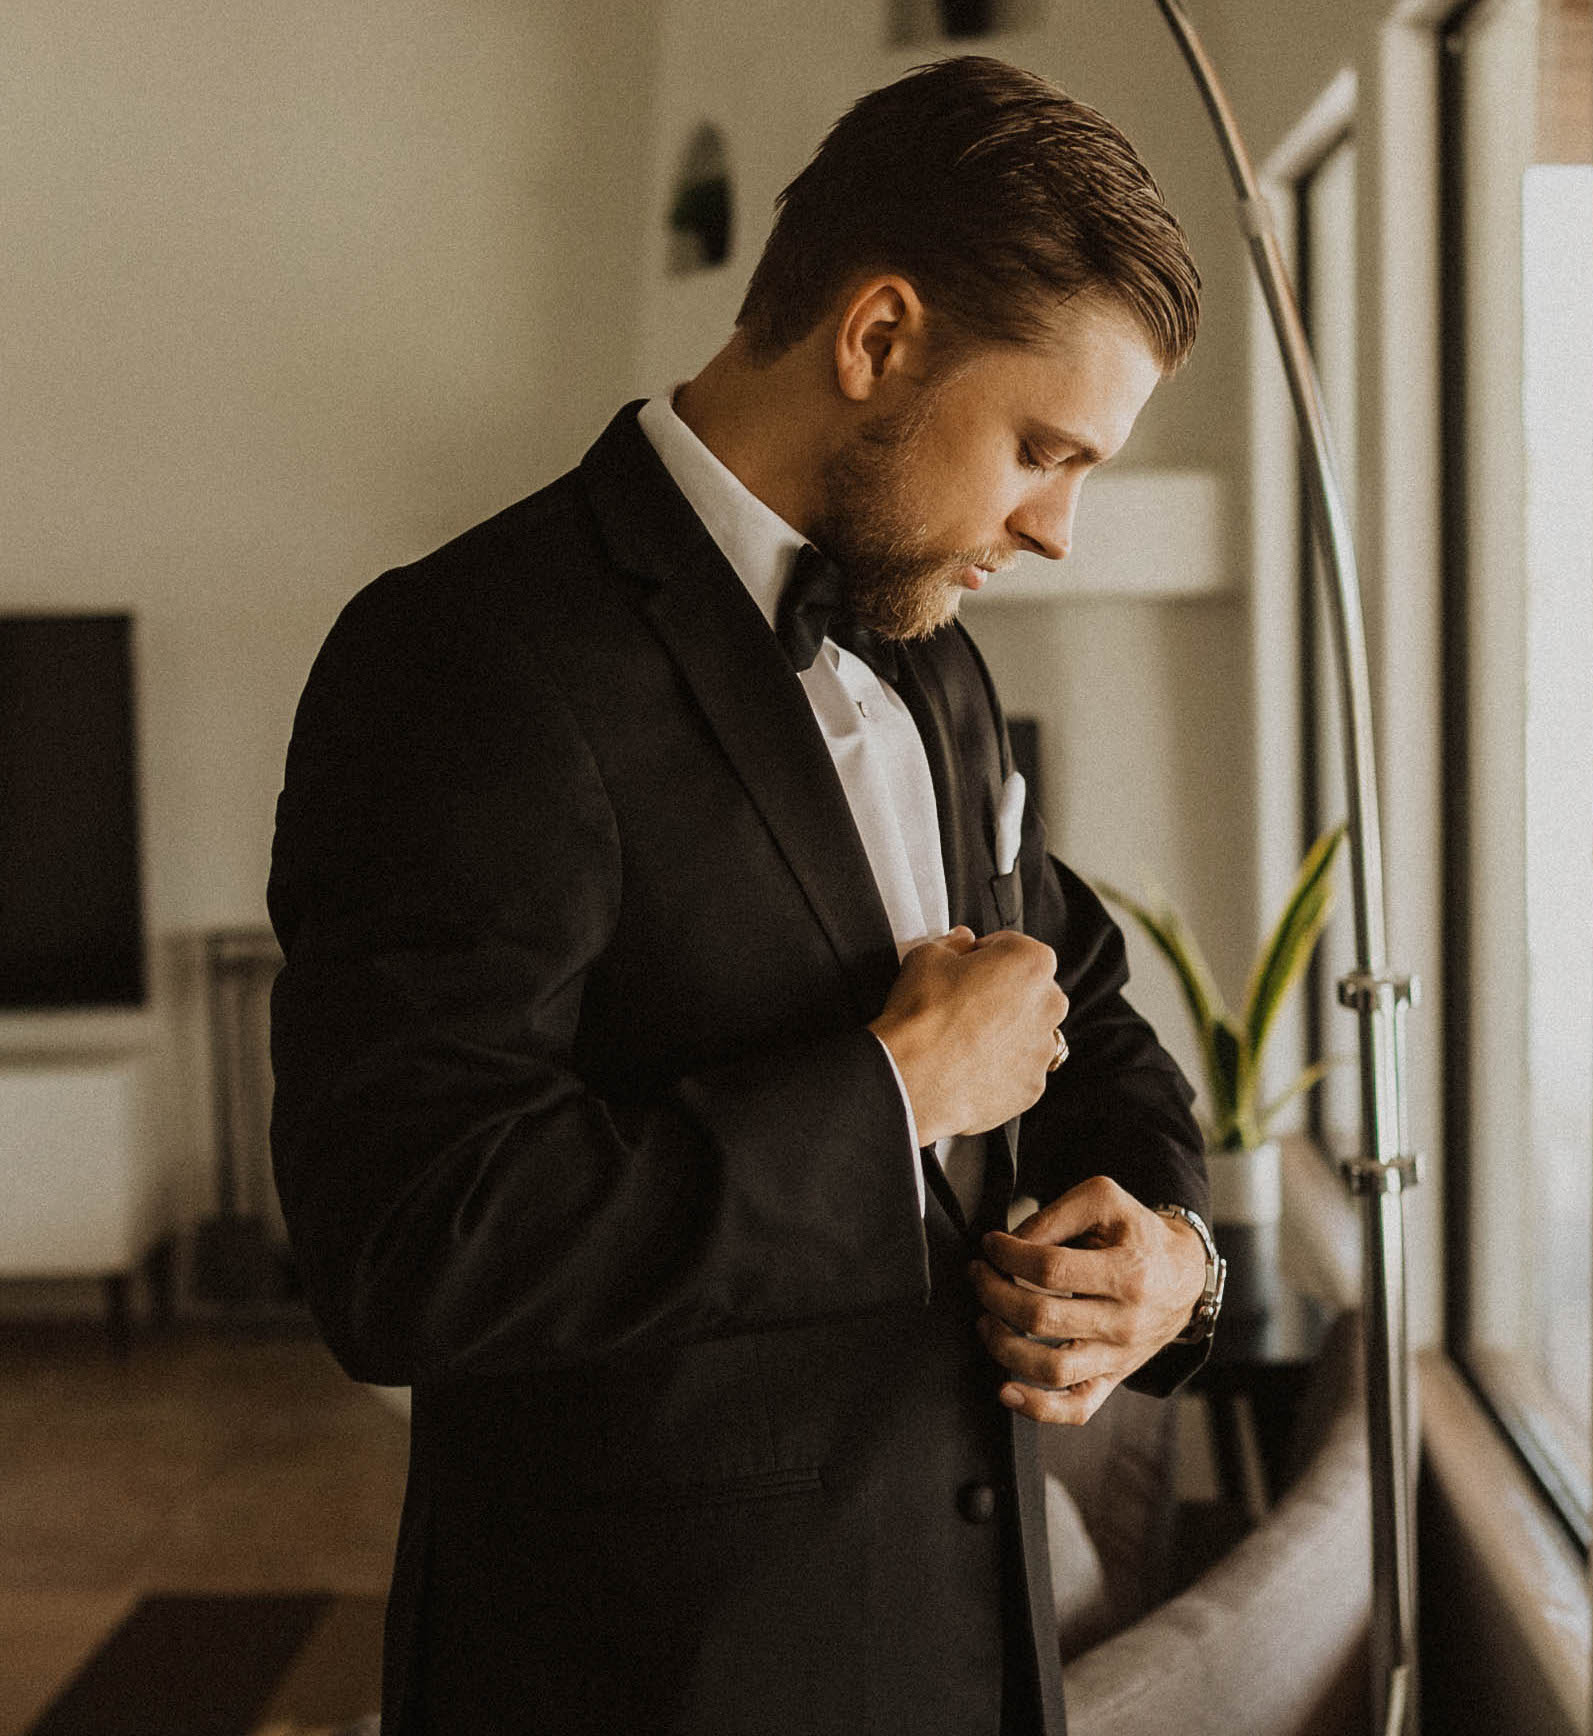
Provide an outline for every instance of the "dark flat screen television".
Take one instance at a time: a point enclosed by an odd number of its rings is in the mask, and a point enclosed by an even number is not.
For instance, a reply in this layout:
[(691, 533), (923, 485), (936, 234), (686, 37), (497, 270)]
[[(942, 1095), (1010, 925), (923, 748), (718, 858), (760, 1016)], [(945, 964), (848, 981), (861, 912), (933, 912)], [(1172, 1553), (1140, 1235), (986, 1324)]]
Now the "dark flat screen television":
[(17, 1009), (137, 1005), (144, 1001), (145, 985), (130, 617), (125, 614), (35, 614), (0, 615), (0, 1008)]

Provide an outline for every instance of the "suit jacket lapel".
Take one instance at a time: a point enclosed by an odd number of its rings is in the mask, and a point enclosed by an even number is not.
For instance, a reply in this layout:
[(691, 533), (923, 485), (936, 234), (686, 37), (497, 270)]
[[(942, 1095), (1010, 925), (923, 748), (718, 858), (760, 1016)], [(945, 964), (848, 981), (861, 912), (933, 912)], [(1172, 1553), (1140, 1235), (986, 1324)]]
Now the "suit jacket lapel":
[(941, 676), (933, 662), (908, 646), (899, 649), (896, 689), (910, 712), (924, 744), (934, 789), (951, 925), (965, 924), (979, 934), (988, 927), (978, 895), (977, 838), (971, 835), (970, 823), (980, 804), (970, 803), (964, 766), (955, 741), (952, 711)]
[[(995, 873), (994, 828), (1002, 784), (1001, 749), (990, 698), (980, 667), (956, 628), (926, 645), (908, 645), (900, 648), (897, 689), (913, 716), (925, 745), (936, 795), (951, 922), (967, 924), (977, 935), (1017, 924), (998, 898), (999, 882)], [(1005, 1228), (1005, 1213), (1015, 1179), (1019, 1123), (1015, 1117), (987, 1140), (985, 1185), (970, 1228), (975, 1236), (991, 1228)], [(939, 1187), (939, 1165), (929, 1165), (931, 1183), (956, 1222), (964, 1219), (948, 1184)]]
[(862, 1017), (873, 1018), (882, 1004), (899, 967), (889, 922), (836, 772), (800, 683), (750, 595), (677, 488), (636, 422), (636, 404), (621, 411), (583, 460), (580, 473), (603, 535), (616, 562), (643, 582), (643, 611), (665, 644), (790, 867), (852, 982)]

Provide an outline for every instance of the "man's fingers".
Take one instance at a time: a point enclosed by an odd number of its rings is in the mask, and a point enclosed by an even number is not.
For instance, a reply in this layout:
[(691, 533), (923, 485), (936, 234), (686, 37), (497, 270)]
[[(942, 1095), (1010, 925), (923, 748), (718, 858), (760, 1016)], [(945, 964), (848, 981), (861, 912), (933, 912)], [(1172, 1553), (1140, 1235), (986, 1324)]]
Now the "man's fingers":
[(983, 1238), (982, 1249), (988, 1263), (1011, 1279), (1022, 1279), (1039, 1290), (1080, 1297), (1101, 1297), (1122, 1299), (1131, 1280), (1133, 1263), (1117, 1248), (1100, 1249), (1057, 1247), (993, 1230)]
[(1021, 1381), (1050, 1390), (1059, 1390), (1115, 1373), (1116, 1357), (1111, 1347), (1099, 1343), (1064, 1339), (1059, 1343), (1045, 1343), (1014, 1331), (996, 1317), (987, 1314), (980, 1317), (978, 1329), (990, 1355), (1002, 1367)]
[[(991, 1231), (982, 1239), (983, 1260), (972, 1263), (970, 1279), (986, 1311), (979, 1330), (993, 1358), (1016, 1378), (1001, 1389), (1002, 1402), (1040, 1421), (1081, 1422), (1094, 1412), (1111, 1386), (1148, 1360), (1187, 1321), (1205, 1264), (1195, 1233), (1150, 1211), (1106, 1178), (1094, 1178), (1024, 1222), (1021, 1236)], [(1030, 1386), (1059, 1389), (1042, 1404), (1023, 1395)], [(1060, 1232), (1070, 1232), (1075, 1246), (1053, 1245)]]
[(947, 1133), (976, 1133), (999, 1125), (1031, 1107), (1043, 1093), (1056, 1050), (1055, 1033), (1068, 1004), (1054, 980), (1057, 959), (1051, 948), (1021, 933), (1002, 931), (979, 939), (965, 925), (910, 950), (878, 1016), (868, 1025), (892, 1053), (921, 1135), (928, 1144)]
[(1014, 1329), (1041, 1338), (1107, 1339), (1110, 1335), (1116, 1309), (1110, 1301), (1082, 1295), (1064, 1297), (1018, 1285), (982, 1260), (969, 1269), (974, 1289), (985, 1310)]
[(1008, 1381), (998, 1392), (999, 1401), (1008, 1408), (1041, 1423), (1079, 1426), (1089, 1421), (1118, 1383), (1113, 1377), (1103, 1377), (1058, 1391), (1048, 1391), (1016, 1381)]
[(1104, 1176), (1096, 1176), (1074, 1187), (1034, 1213), (1022, 1226), (1023, 1239), (1062, 1245), (1091, 1235), (1097, 1239), (1115, 1238), (1128, 1224), (1134, 1212), (1143, 1208), (1115, 1182)]
[(915, 952), (925, 949), (961, 955), (973, 950), (977, 943), (973, 930), (964, 925), (958, 925), (943, 935), (923, 938), (909, 942), (899, 948), (899, 959), (904, 966)]

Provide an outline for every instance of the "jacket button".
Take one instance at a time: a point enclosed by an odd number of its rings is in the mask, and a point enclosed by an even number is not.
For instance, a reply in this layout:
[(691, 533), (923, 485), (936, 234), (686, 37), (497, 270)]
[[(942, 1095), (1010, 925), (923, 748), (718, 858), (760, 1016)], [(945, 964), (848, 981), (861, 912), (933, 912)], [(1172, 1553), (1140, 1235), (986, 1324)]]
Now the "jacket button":
[(995, 1517), (997, 1503), (996, 1491), (988, 1483), (972, 1481), (963, 1485), (957, 1492), (956, 1501), (958, 1512), (965, 1521), (974, 1524), (987, 1524)]

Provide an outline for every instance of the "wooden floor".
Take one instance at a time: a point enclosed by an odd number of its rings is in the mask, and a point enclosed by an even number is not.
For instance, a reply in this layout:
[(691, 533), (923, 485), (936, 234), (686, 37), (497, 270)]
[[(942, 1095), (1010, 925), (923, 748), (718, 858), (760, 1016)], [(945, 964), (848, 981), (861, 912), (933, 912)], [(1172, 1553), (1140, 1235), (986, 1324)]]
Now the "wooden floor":
[(9, 1323), (0, 1332), (0, 1734), (20, 1733), (144, 1592), (320, 1591), (376, 1595), (386, 1592), (407, 1457), (407, 1424), (375, 1395), (349, 1381), (308, 1334), (182, 1327), (164, 1337), (140, 1336), (125, 1362), (110, 1357), (103, 1332), (87, 1327), (32, 1327)]

